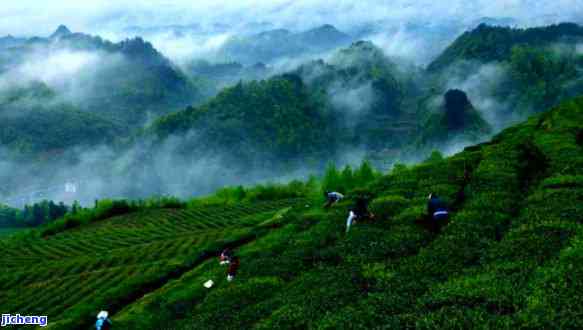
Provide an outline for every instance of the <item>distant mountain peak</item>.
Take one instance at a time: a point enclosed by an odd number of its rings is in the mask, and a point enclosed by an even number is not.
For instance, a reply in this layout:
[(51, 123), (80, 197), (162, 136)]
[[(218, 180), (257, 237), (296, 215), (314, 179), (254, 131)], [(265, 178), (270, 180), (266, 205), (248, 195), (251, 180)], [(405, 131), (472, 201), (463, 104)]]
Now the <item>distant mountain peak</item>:
[(279, 29), (275, 29), (262, 32), (258, 34), (257, 33), (257, 37), (262, 38), (282, 38), (291, 35), (290, 31), (286, 29), (281, 28)]
[(344, 37), (348, 37), (347, 35), (339, 30), (334, 26), (330, 24), (326, 24), (311, 29), (304, 32), (304, 34), (314, 34), (327, 35), (336, 37), (340, 38)]
[(60, 25), (56, 30), (50, 37), (51, 39), (58, 38), (72, 34), (72, 32), (64, 25)]
[(323, 30), (336, 31), (340, 32), (336, 27), (330, 24), (325, 24), (323, 25), (313, 29), (314, 30)]

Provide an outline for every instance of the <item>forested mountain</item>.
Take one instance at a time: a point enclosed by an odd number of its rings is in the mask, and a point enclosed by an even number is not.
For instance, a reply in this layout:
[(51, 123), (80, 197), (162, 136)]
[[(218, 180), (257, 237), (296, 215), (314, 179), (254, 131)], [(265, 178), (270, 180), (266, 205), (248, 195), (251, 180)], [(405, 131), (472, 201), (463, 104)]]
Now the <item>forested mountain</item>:
[(349, 139), (348, 143), (370, 150), (379, 150), (384, 148), (399, 147), (406, 143), (415, 132), (415, 109), (408, 106), (418, 95), (418, 89), (417, 72), (413, 71), (407, 72), (383, 53), (381, 49), (370, 42), (361, 41), (338, 51), (326, 62), (319, 60), (302, 65), (295, 72), (302, 77), (315, 93), (323, 94), (334, 109), (343, 126), (343, 130), (348, 133)]
[(353, 40), (350, 36), (338, 30), (333, 25), (325, 25), (301, 32), (294, 32), (284, 29), (279, 29), (266, 31), (248, 36), (233, 37), (223, 46), (222, 51), (223, 56), (230, 60), (240, 62), (246, 65), (250, 65), (260, 62), (267, 63), (297, 56), (319, 55), (339, 47), (346, 46)]
[[(158, 139), (180, 136), (183, 140), (181, 150), (203, 150), (203, 146), (194, 141), (211, 141), (209, 150), (224, 152), (244, 161), (236, 164), (253, 164), (252, 159), (268, 159), (275, 164), (289, 164), (293, 154), (300, 159), (309, 153), (322, 165), (328, 159), (336, 159), (349, 149), (362, 150), (368, 157), (381, 160), (390, 156), (404, 158), (421, 151), (430, 153), (431, 149), (448, 150), (452, 147), (479, 142), (498, 130), (544, 106), (548, 106), (578, 92), (576, 69), (578, 55), (572, 51), (569, 55), (554, 53), (552, 49), (544, 49), (525, 47), (513, 49), (511, 57), (503, 64), (511, 74), (478, 84), (484, 94), (476, 94), (476, 86), (470, 85), (468, 92), (466, 79), (487, 63), (474, 62), (457, 66), (435, 73), (410, 66), (388, 57), (372, 42), (360, 41), (337, 51), (326, 60), (309, 61), (289, 73), (285, 79), (292, 79), (300, 89), (281, 84), (282, 77), (269, 78), (259, 83), (242, 83), (221, 93), (205, 106), (193, 108), (164, 117), (155, 122), (149, 132), (156, 132)], [(316, 115), (318, 125), (299, 125), (304, 113), (297, 100), (312, 99), (310, 107)], [(284, 122), (270, 121), (274, 113), (287, 113), (282, 118), (292, 118), (299, 115), (297, 123), (285, 119), (287, 130), (276, 129)], [(233, 63), (222, 68), (214, 66), (208, 70), (240, 71), (245, 69), (241, 64)], [(294, 95), (292, 97), (273, 100), (273, 95)], [(554, 86), (544, 83), (546, 78), (561, 84)], [(488, 103), (490, 99), (501, 100), (495, 107)], [(509, 28), (491, 28), (495, 31), (514, 31)], [(482, 25), (474, 33), (490, 28)], [(321, 138), (326, 144), (313, 139), (317, 136)], [(269, 133), (262, 131), (272, 126)], [(288, 35), (283, 30), (277, 34)], [(538, 84), (530, 83), (537, 80), (542, 82)]]
[[(115, 43), (82, 33), (72, 33), (64, 26), (60, 26), (49, 38), (36, 37), (28, 39), (23, 43), (4, 49), (3, 53), (9, 55), (0, 57), (0, 67), (5, 75), (18, 76), (18, 79), (36, 80), (47, 83), (65, 98), (70, 100), (82, 110), (134, 125), (143, 122), (150, 113), (159, 114), (166, 113), (177, 107), (182, 107), (196, 100), (196, 89), (178, 69), (149, 43), (138, 37)], [(71, 67), (76, 69), (70, 76), (66, 76)], [(42, 65), (57, 66), (53, 68), (42, 67)], [(49, 74), (48, 69), (56, 70)], [(33, 64), (44, 63), (38, 67)]]
[(476, 60), (482, 62), (500, 62), (508, 60), (512, 54), (512, 49), (517, 46), (539, 47), (546, 47), (564, 43), (567, 44), (576, 44), (583, 41), (583, 27), (572, 23), (565, 23), (543, 27), (539, 27), (523, 29), (497, 26), (491, 26), (484, 23), (476, 28), (463, 34), (459, 37), (439, 56), (429, 65), (428, 71), (436, 71), (444, 69), (458, 61), (463, 60)]
[(560, 101), (583, 93), (583, 82), (580, 75), (583, 69), (583, 58), (578, 47), (583, 40), (583, 27), (569, 22), (552, 26), (523, 29), (490, 26), (483, 24), (459, 37), (439, 56), (428, 66), (426, 77), (435, 90), (434, 98), (453, 88), (464, 89), (486, 118), (499, 129), (530, 114), (540, 112), (560, 103)]
[[(203, 106), (195, 107), (160, 118), (147, 131), (154, 132), (159, 139), (181, 136), (190, 147), (180, 147), (184, 150), (203, 150), (203, 146), (195, 141), (211, 141), (204, 144), (211, 147), (206, 150), (224, 151), (242, 160), (253, 158), (268, 159), (276, 164), (294, 159), (315, 159), (321, 164), (340, 155), (347, 150), (356, 149), (373, 154), (387, 150), (398, 150), (420, 143), (425, 147), (446, 143), (456, 136), (471, 137), (473, 142), (485, 137), (490, 131), (489, 126), (469, 102), (465, 93), (461, 104), (445, 111), (446, 107), (429, 108), (424, 106), (418, 110), (418, 103), (427, 97), (428, 84), (422, 70), (402, 65), (388, 57), (372, 42), (360, 41), (337, 51), (327, 60), (309, 61), (287, 74), (256, 82), (244, 82), (225, 90)], [(224, 67), (225, 71), (244, 70), (242, 66), (235, 63)], [(455, 135), (447, 123), (448, 118), (452, 121), (458, 120)], [(311, 115), (306, 117), (305, 107), (308, 103)], [(306, 120), (316, 125), (301, 125)], [(314, 156), (306, 158), (309, 153)]]
[(203, 98), (207, 99), (217, 94), (223, 89), (234, 85), (242, 81), (249, 81), (265, 79), (275, 74), (274, 69), (261, 62), (256, 63), (252, 65), (244, 65), (238, 62), (222, 62), (214, 63), (207, 60), (202, 60), (198, 59), (187, 63), (184, 67), (185, 73), (197, 81), (197, 86), (199, 91)]
[(472, 80), (482, 79), (484, 83), (480, 86), (481, 91), (474, 91), (474, 94), (499, 104), (495, 116), (509, 120), (545, 110), (557, 104), (562, 100), (580, 94), (583, 90), (583, 85), (579, 73), (583, 68), (582, 56), (576, 47), (583, 41), (583, 28), (575, 24), (566, 23), (544, 27), (523, 29), (482, 25), (477, 28), (462, 35), (435, 60), (428, 66), (428, 72), (436, 75), (444, 86), (454, 78), (462, 83), (471, 84)]
[(79, 151), (90, 146), (110, 145), (116, 140), (129, 137), (149, 119), (181, 108), (196, 101), (200, 96), (194, 84), (176, 67), (149, 43), (139, 38), (114, 43), (82, 33), (72, 33), (66, 26), (61, 26), (47, 38), (4, 38), (0, 49), (0, 146), (18, 157), (31, 156), (35, 161), (40, 156), (58, 155), (68, 149), (75, 148)]
[(417, 94), (415, 78), (402, 71), (371, 42), (359, 42), (339, 51), (328, 62), (318, 61), (309, 62), (288, 73), (257, 82), (244, 82), (223, 91), (204, 105), (190, 108), (159, 118), (147, 131), (150, 137), (152, 133), (160, 140), (172, 138), (181, 145), (180, 149), (198, 157), (203, 153), (226, 154), (238, 160), (236, 164), (244, 168), (259, 161), (277, 168), (281, 166), (313, 164), (321, 168), (327, 161), (341, 156), (346, 150), (357, 149), (374, 151), (390, 147), (400, 148), (412, 140), (416, 131), (415, 110), (406, 107)]
[(148, 130), (159, 139), (180, 135), (184, 138), (177, 149), (198, 156), (210, 153), (227, 155), (227, 161), (237, 161), (238, 166), (247, 167), (256, 163), (271, 164), (277, 167), (278, 162), (322, 162), (335, 153), (339, 142), (334, 136), (341, 133), (336, 130), (337, 124), (333, 115), (324, 102), (311, 94), (308, 88), (298, 76), (289, 74), (272, 78), (268, 80), (240, 83), (233, 87), (227, 88), (206, 104), (196, 108), (191, 108), (159, 118)]
[(118, 137), (124, 135), (126, 127), (92, 113), (84, 111), (71, 103), (59, 100), (55, 92), (43, 83), (33, 83), (29, 85), (4, 91), (0, 98), (0, 146), (11, 151), (14, 157), (25, 161), (27, 156), (42, 155), (49, 156), (49, 154), (60, 155), (68, 149), (75, 147), (88, 147), (103, 144), (110, 144)]

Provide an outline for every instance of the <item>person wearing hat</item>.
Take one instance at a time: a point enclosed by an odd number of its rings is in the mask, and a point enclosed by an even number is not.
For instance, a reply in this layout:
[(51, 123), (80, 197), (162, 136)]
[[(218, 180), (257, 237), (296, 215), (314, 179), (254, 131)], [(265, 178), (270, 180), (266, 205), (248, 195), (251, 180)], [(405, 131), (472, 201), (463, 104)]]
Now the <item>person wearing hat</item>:
[(111, 328), (111, 321), (108, 317), (108, 312), (106, 311), (101, 311), (97, 316), (96, 326), (96, 330), (110, 330)]

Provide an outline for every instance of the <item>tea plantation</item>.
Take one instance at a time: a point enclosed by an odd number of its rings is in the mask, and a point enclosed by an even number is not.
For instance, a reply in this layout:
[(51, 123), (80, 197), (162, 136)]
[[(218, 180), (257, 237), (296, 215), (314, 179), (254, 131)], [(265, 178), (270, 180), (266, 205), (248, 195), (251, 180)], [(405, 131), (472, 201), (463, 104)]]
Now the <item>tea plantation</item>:
[(295, 205), (303, 205), (299, 199), (289, 199), (272, 202), (260, 202), (252, 205), (218, 206), (199, 207), (195, 210), (183, 209), (164, 209), (139, 211), (97, 222), (42, 238), (15, 238), (0, 241), (0, 256), (4, 270), (0, 275), (0, 309), (5, 313), (19, 313), (23, 315), (48, 315), (53, 327), (67, 329), (81, 328), (92, 319), (95, 309), (113, 309), (120, 308), (183, 273), (210, 256), (219, 252), (224, 245), (237, 245), (254, 239), (262, 234), (261, 223), (268, 222), (279, 211), (286, 210)]
[[(396, 166), (392, 172), (347, 195), (366, 193), (374, 197), (370, 207), (377, 219), (355, 225), (346, 235), (344, 225), (351, 198), (325, 211), (320, 208), (322, 200), (292, 199), (184, 209), (159, 209), (138, 211), (66, 230), (44, 238), (13, 238), (0, 241), (3, 270), (0, 279), (0, 312), (48, 314), (50, 329), (89, 329), (101, 308), (111, 312), (114, 329), (470, 329), (511, 329), (522, 328), (570, 329), (583, 327), (583, 98), (578, 98), (502, 132), (489, 142), (467, 148), (463, 152), (448, 158), (434, 158), (415, 166)], [(426, 196), (433, 191), (446, 200), (452, 211), (451, 221), (438, 235), (418, 224), (425, 212)], [(234, 282), (226, 282), (225, 269), (217, 264), (216, 255), (226, 245), (234, 247), (241, 260), (240, 272)], [(207, 290), (202, 284), (209, 279), (215, 280), (215, 287)]]

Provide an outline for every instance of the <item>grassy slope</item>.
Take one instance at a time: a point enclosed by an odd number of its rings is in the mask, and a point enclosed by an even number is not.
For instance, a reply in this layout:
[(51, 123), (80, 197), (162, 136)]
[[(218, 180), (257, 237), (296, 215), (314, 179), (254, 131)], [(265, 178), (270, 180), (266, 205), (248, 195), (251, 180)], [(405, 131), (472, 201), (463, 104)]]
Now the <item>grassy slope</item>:
[(173, 279), (220, 251), (225, 244), (238, 245), (264, 235), (269, 228), (261, 225), (278, 211), (297, 204), (299, 200), (281, 200), (281, 201), (229, 206), (205, 206), (194, 210), (174, 209), (151, 210), (136, 212), (68, 230), (46, 238), (7, 239), (0, 241), (0, 256), (7, 271), (0, 274), (0, 310), (21, 313), (48, 315), (53, 327), (59, 329), (72, 329), (86, 326), (92, 322), (94, 310), (101, 308), (116, 310)]
[[(331, 329), (384, 327), (437, 328), (573, 328), (582, 327), (583, 248), (581, 231), (583, 191), (583, 97), (500, 133), (492, 142), (468, 148), (455, 156), (393, 171), (368, 188), (377, 197), (371, 206), (378, 217), (376, 223), (358, 223), (347, 236), (343, 232), (348, 201), (328, 211), (300, 208), (286, 209), (286, 202), (239, 223), (244, 216), (229, 216), (229, 210), (195, 210), (202, 215), (185, 217), (180, 211), (165, 210), (138, 213), (65, 232), (45, 241), (0, 241), (3, 259), (12, 272), (0, 281), (1, 310), (11, 312), (47, 312), (52, 315), (53, 329), (69, 329), (90, 324), (94, 313), (102, 307), (110, 310), (119, 329), (173, 329), (312, 328)], [(432, 235), (414, 223), (424, 212), (425, 197), (430, 190), (438, 193), (453, 206), (452, 221), (440, 235)], [(208, 256), (230, 240), (238, 240), (242, 266), (236, 282), (226, 283), (223, 269)], [(207, 220), (201, 232), (195, 219), (214, 219), (216, 214), (230, 224), (225, 230), (208, 228), (211, 221)], [(211, 277), (218, 285), (206, 291), (201, 284)], [(270, 219), (275, 221), (260, 227), (252, 226)], [(237, 230), (244, 222), (250, 226)]]

